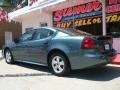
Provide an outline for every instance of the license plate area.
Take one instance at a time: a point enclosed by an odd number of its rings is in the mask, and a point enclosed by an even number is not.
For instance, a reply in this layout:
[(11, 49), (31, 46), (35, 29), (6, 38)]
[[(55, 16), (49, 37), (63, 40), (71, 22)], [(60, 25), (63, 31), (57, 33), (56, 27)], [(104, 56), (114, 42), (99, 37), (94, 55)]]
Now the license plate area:
[(104, 49), (107, 50), (107, 51), (111, 49), (110, 46), (110, 44), (104, 44)]

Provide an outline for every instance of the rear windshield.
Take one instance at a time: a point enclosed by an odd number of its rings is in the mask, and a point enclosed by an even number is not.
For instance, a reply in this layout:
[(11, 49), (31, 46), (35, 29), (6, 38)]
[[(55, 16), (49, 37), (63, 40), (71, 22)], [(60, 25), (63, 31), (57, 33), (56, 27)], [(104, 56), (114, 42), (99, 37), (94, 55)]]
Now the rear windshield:
[(92, 34), (87, 33), (77, 29), (68, 28), (68, 29), (54, 28), (59, 31), (67, 34), (71, 36), (82, 36), (80, 35), (85, 36), (92, 36)]

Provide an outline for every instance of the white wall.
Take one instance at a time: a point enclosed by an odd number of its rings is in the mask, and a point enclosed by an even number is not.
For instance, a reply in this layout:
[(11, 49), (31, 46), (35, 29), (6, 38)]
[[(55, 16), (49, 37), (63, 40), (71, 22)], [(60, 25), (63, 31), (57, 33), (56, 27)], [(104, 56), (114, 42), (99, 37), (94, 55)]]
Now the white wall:
[(52, 26), (53, 25), (52, 22), (52, 12), (51, 14), (40, 12), (40, 14), (38, 14), (39, 12), (37, 14), (33, 12), (35, 14), (31, 15), (30, 14), (26, 16), (28, 17), (26, 18), (24, 18), (22, 22), (22, 33), (24, 33), (26, 28), (32, 28), (30, 27), (36, 28), (40, 27), (40, 22), (46, 22), (48, 26)]
[[(64, 8), (69, 7), (71, 7), (68, 5), (78, 5), (82, 3), (93, 1), (96, 1), (94, 0), (80, 0), (82, 2), (72, 3), (73, 2), (70, 3), (66, 2), (69, 4), (63, 3), (62, 3), (58, 5), (53, 8), (52, 6), (48, 7), (48, 10), (49, 12), (47, 12), (43, 10), (40, 11), (40, 10), (33, 12), (26, 14), (28, 15), (23, 15), (22, 22), (22, 32), (24, 33), (25, 32), (25, 28), (32, 28), (30, 27), (36, 28), (40, 27), (40, 22), (47, 22), (48, 24), (48, 26), (52, 26), (53, 25), (52, 22), (53, 24), (52, 19), (52, 10), (55, 10), (59, 8), (56, 8), (60, 5), (63, 5), (59, 7), (63, 8), (62, 7)], [(51, 12), (51, 14), (49, 14), (47, 13)], [(77, 0), (75, 0), (77, 1), (79, 0)], [(98, 0), (100, 1), (102, 0)], [(50, 8), (50, 11), (49, 10)]]

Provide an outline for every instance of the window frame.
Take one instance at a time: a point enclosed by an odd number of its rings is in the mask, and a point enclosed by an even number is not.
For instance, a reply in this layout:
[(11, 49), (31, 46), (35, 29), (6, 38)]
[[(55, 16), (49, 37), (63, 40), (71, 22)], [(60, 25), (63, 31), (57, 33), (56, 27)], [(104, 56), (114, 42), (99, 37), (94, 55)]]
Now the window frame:
[[(53, 36), (55, 33), (53, 30), (45, 28), (40, 28), (38, 29), (34, 32), (32, 37), (32, 41), (41, 40), (43, 40)], [(48, 30), (54, 33), (52, 33), (52, 34), (44, 38), (36, 39), (34, 37), (35, 34), (42, 33), (40, 31), (42, 30)]]
[[(27, 32), (26, 32), (19, 37), (19, 43), (25, 42), (32, 41), (32, 36), (33, 38), (34, 31), (29, 31)], [(31, 38), (29, 39), (23, 40), (20, 38), (23, 38), (25, 34), (26, 37), (27, 34), (31, 34)]]

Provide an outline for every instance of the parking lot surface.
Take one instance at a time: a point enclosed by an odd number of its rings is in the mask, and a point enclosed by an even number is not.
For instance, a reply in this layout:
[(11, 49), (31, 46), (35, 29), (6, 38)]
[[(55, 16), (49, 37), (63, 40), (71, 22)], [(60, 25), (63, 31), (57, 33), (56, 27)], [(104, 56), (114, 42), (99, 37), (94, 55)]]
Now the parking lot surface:
[(15, 63), (17, 64), (11, 65), (6, 64), (4, 58), (3, 60), (1, 53), (0, 56), (0, 90), (120, 90), (120, 66), (118, 65), (108, 65), (108, 66), (91, 69), (83, 70), (78, 70), (72, 71), (72, 72), (69, 76), (65, 77), (58, 77), (52, 74), (47, 67), (33, 65), (20, 63), (19, 62)]

